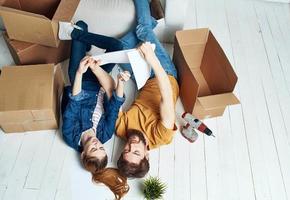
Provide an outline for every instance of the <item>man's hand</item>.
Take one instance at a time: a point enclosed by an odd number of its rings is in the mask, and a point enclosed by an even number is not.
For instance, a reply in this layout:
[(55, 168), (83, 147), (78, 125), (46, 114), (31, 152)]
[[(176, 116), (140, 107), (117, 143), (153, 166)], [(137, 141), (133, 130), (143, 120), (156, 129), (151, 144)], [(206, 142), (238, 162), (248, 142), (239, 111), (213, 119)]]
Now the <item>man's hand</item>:
[(77, 71), (77, 73), (81, 75), (85, 73), (87, 70), (89, 66), (93, 65), (93, 64), (95, 60), (93, 59), (89, 56), (85, 56), (80, 62), (79, 67)]
[(158, 58), (157, 58), (150, 42), (144, 42), (146, 43), (142, 43), (141, 46), (138, 47), (138, 51), (140, 52), (141, 56), (143, 56), (148, 63), (149, 64), (152, 66), (153, 65), (154, 65), (159, 62)]

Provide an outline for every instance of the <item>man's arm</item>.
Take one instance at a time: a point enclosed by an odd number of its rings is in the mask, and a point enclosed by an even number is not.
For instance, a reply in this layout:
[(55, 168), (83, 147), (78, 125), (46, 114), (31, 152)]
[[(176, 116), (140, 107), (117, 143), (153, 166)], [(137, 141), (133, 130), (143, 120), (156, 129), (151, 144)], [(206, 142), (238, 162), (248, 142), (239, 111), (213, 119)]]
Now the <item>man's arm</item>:
[(140, 53), (144, 55), (144, 57), (148, 63), (152, 67), (158, 82), (158, 85), (160, 90), (161, 96), (160, 111), (161, 117), (161, 121), (164, 126), (169, 129), (173, 129), (175, 120), (175, 107), (173, 99), (173, 93), (169, 78), (167, 74), (162, 67), (151, 46), (149, 42), (145, 42), (139, 47)]

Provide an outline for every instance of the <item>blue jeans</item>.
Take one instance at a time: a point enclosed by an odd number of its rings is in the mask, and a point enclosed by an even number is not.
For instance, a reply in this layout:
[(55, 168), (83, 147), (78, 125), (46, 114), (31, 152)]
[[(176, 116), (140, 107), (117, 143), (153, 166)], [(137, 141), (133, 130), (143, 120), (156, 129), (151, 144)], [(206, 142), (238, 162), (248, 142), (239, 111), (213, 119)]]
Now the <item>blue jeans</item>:
[[(140, 42), (144, 42), (148, 41), (156, 45), (155, 53), (167, 74), (172, 75), (177, 79), (177, 72), (175, 67), (169, 55), (160, 42), (154, 33), (153, 30), (157, 23), (155, 19), (151, 17), (148, 0), (134, 0), (135, 7), (136, 11), (136, 15), (137, 25), (135, 29), (129, 32), (124, 36), (120, 39), (123, 45), (124, 49), (128, 49), (135, 48)], [(131, 66), (126, 64), (125, 65), (121, 65), (123, 69), (132, 72)], [(151, 78), (154, 77), (154, 73), (152, 70)]]
[[(74, 83), (75, 75), (78, 69), (81, 60), (86, 56), (86, 52), (90, 50), (92, 44), (93, 45), (106, 50), (106, 52), (118, 51), (123, 49), (122, 43), (117, 39), (101, 35), (90, 33), (88, 31), (88, 27), (86, 23), (82, 21), (79, 21), (75, 24), (83, 29), (83, 30), (74, 29), (71, 35), (72, 39), (71, 52), (68, 74), (72, 85)], [(89, 90), (93, 90), (99, 89), (100, 85), (96, 77), (93, 73), (90, 68), (84, 73), (83, 78), (82, 89)], [(114, 63), (112, 63), (101, 66), (105, 71), (109, 73), (115, 65)]]
[[(150, 13), (149, 4), (148, 0), (134, 0), (135, 7), (137, 16), (136, 15), (137, 25), (134, 29), (130, 31), (124, 36), (119, 40), (114, 38), (96, 34), (90, 33), (87, 30), (87, 24), (81, 21), (77, 22), (76, 26), (77, 25), (84, 29), (81, 31), (75, 28), (72, 34), (72, 47), (69, 68), (69, 76), (71, 83), (73, 83), (76, 71), (82, 58), (86, 55), (86, 51), (89, 51), (91, 44), (101, 48), (106, 49), (106, 52), (116, 51), (118, 50), (135, 48), (139, 43), (147, 41), (156, 44), (155, 53), (159, 60), (166, 73), (173, 76), (177, 79), (177, 72), (175, 67), (169, 55), (160, 42), (154, 33), (153, 30), (157, 23), (155, 19), (151, 17)], [(90, 89), (96, 87), (91, 84), (87, 84), (87, 82), (92, 83), (99, 84), (96, 78), (90, 69), (83, 75), (83, 89), (92, 90)], [(110, 72), (115, 64), (114, 63), (110, 64), (104, 65), (102, 67), (105, 71)], [(132, 73), (132, 69), (130, 64), (122, 64), (121, 67), (126, 70)], [(152, 70), (151, 78), (154, 77), (154, 73)]]

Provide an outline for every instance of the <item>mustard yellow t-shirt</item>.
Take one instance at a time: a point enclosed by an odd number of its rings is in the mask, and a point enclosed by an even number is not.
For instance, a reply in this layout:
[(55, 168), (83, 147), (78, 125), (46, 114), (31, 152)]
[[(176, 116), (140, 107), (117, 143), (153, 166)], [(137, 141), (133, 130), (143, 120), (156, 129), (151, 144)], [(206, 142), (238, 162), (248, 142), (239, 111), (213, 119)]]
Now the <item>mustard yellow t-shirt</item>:
[[(159, 89), (157, 79), (153, 78), (146, 82), (145, 86), (140, 91), (139, 95), (134, 102), (131, 107), (127, 112), (122, 112), (120, 113), (116, 123), (116, 134), (121, 137), (125, 139), (126, 138), (126, 134), (129, 129), (133, 129), (138, 130), (144, 133), (149, 143), (149, 149), (157, 148), (162, 145), (169, 144), (172, 140), (175, 131), (175, 127), (172, 127), (172, 129), (168, 129), (163, 125), (161, 121), (160, 110), (161, 94)], [(176, 80), (173, 76), (168, 75), (171, 85), (173, 92), (173, 98), (175, 104), (179, 93), (179, 89), (178, 84)]]

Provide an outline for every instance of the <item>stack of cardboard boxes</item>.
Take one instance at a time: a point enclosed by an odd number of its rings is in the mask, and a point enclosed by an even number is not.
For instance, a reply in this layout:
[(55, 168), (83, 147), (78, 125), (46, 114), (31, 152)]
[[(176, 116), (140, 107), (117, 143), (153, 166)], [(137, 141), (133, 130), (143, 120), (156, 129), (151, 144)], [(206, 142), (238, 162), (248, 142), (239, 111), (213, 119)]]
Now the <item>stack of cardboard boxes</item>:
[(7, 133), (29, 131), (58, 128), (59, 120), (59, 106), (60, 98), (64, 84), (62, 72), (58, 63), (68, 58), (70, 54), (70, 42), (59, 41), (58, 36), (58, 21), (71, 21), (80, 0), (5, 0), (0, 2), (0, 14), (2, 18), (7, 32), (4, 36), (13, 58), (17, 66), (2, 67), (0, 77), (0, 127)]

